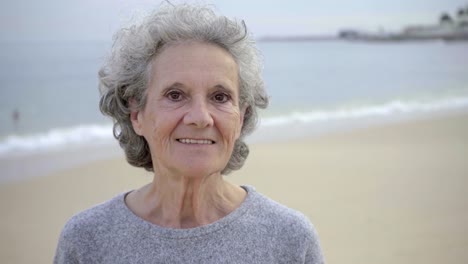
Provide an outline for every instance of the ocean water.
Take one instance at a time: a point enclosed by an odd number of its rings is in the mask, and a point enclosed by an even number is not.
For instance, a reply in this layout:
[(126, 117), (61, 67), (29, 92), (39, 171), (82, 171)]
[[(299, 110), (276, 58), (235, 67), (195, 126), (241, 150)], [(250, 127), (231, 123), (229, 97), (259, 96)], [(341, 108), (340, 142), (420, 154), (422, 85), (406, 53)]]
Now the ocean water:
[[(468, 109), (468, 42), (453, 42), (375, 43), (332, 41), (311, 42), (260, 42), (259, 46), (264, 58), (264, 77), (271, 100), (270, 108), (262, 112), (261, 131), (271, 134), (272, 128), (278, 128), (284, 138), (291, 137), (352, 120), (373, 120), (460, 109)], [(101, 42), (43, 43), (0, 43), (0, 148), (0, 159), (7, 157), (54, 151), (83, 145), (114, 144), (110, 120), (100, 114), (98, 107), (99, 95), (97, 87), (97, 72), (112, 43)], [(288, 133), (290, 127), (295, 127), (295, 133)], [(14, 120), (14, 112), (18, 112), (18, 120)], [(265, 136), (253, 136), (254, 140)]]

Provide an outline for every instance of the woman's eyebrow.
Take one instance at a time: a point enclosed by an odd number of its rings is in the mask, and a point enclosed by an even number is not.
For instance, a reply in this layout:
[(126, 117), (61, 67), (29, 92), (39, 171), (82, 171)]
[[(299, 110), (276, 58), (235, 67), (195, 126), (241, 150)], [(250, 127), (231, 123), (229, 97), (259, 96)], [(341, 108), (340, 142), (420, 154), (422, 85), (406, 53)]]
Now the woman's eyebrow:
[(227, 93), (231, 94), (235, 93), (235, 90), (229, 86), (224, 85), (220, 84), (214, 86), (209, 90), (212, 91), (218, 91), (220, 90)]
[(162, 89), (161, 93), (163, 93), (163, 94), (167, 92), (172, 89), (183, 89), (185, 87), (182, 83), (176, 82), (171, 84), (166, 86), (166, 87)]

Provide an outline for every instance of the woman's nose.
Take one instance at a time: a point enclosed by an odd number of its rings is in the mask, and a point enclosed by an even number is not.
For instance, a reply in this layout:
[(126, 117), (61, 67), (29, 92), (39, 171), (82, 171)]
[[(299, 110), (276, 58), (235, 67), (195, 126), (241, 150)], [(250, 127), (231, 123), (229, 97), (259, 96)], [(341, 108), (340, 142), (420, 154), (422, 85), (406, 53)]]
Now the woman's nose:
[(198, 128), (203, 128), (208, 127), (213, 125), (214, 121), (210, 112), (208, 108), (208, 106), (205, 100), (199, 99), (193, 99), (190, 105), (190, 107), (187, 113), (185, 114), (184, 119), (184, 123), (187, 125), (192, 125), (197, 127)]

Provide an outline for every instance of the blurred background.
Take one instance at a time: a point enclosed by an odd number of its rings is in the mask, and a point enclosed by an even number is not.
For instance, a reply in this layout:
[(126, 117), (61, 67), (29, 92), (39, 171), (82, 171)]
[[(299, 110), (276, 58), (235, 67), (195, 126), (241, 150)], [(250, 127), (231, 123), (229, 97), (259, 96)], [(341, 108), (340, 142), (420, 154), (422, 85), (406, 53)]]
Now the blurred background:
[[(244, 19), (257, 40), (265, 62), (264, 75), (272, 101), (270, 109), (264, 112), (264, 126), (281, 126), (292, 123), (301, 123), (305, 126), (315, 122), (355, 118), (375, 117), (396, 118), (398, 113), (416, 114), (420, 112), (468, 105), (467, 42), (453, 37), (468, 39), (467, 2), (462, 0), (439, 1), (360, 1), (343, 2), (339, 1), (290, 1), (286, 4), (280, 1), (211, 1), (199, 2), (213, 5), (220, 12), (234, 18)], [(1, 14), (0, 59), (0, 156), (20, 154), (111, 140), (110, 121), (98, 112), (97, 71), (111, 48), (113, 32), (159, 5), (158, 1), (20, 1), (2, 3)], [(449, 23), (442, 24), (442, 16), (448, 16)], [(307, 133), (316, 132), (313, 127), (308, 126)]]
[[(467, 187), (468, 128), (468, 2), (464, 0), (421, 0), (285, 1), (196, 1), (211, 5), (226, 16), (244, 20), (256, 40), (264, 61), (264, 77), (271, 100), (270, 108), (262, 112), (260, 127), (248, 140), (257, 147), (265, 160), (284, 157), (270, 157), (269, 147), (274, 144), (284, 153), (302, 153), (294, 162), (316, 159), (324, 163), (316, 165), (320, 174), (316, 190), (330, 188), (325, 200), (323, 193), (297, 196), (285, 191), (279, 178), (276, 187), (268, 179), (253, 181), (260, 189), (290, 206), (305, 212), (315, 224), (321, 235), (328, 263), (431, 263), (451, 257), (446, 263), (468, 263), (468, 199), (463, 196)], [(160, 1), (87, 0), (77, 1), (39, 0), (2, 1), (0, 9), (0, 189), (2, 212), (0, 234), (2, 247), (0, 258), (1, 263), (28, 263), (28, 251), (39, 239), (25, 240), (40, 228), (18, 208), (28, 211), (37, 184), (50, 189), (40, 179), (94, 162), (123, 157), (112, 135), (112, 122), (100, 114), (97, 72), (110, 50), (113, 32), (161, 5)], [(358, 183), (363, 173), (372, 173), (363, 168), (377, 164), (382, 171), (396, 167), (405, 168), (407, 160), (428, 153), (435, 153), (431, 158), (416, 160), (392, 180), (388, 178), (377, 180), (370, 175), (365, 181), (380, 184), (363, 187), (372, 193), (355, 201), (356, 211), (350, 210), (350, 215), (337, 215), (329, 208), (350, 208), (342, 194), (349, 188), (337, 189), (328, 181)], [(411, 214), (412, 208), (396, 206), (407, 204), (408, 200), (388, 204), (394, 195), (421, 202), (426, 213), (433, 205), (441, 209), (433, 214), (417, 214), (410, 220), (389, 218), (391, 210)], [(50, 260), (59, 230), (69, 212), (60, 214), (51, 230), (43, 253), (31, 253), (30, 259)], [(413, 243), (403, 236), (386, 237), (378, 235), (381, 230), (396, 222), (406, 227), (397, 231), (402, 233), (417, 229)], [(353, 226), (344, 220), (350, 216), (367, 236), (351, 239)], [(370, 216), (386, 205), (391, 208), (384, 215), (387, 222), (376, 222)], [(443, 214), (446, 220), (427, 224), (420, 219)], [(312, 169), (296, 164), (298, 174), (311, 173), (310, 185), (314, 185)], [(349, 165), (358, 171), (328, 171), (340, 165)], [(247, 166), (251, 173), (261, 168), (262, 156), (254, 154), (261, 162)], [(415, 196), (408, 195), (421, 186), (427, 186), (426, 191)], [(428, 248), (433, 253), (428, 255), (420, 241), (430, 241)], [(105, 196), (71, 208), (87, 207)], [(296, 142), (306, 139), (312, 142), (307, 148)], [(314, 149), (330, 155), (328, 161)], [(340, 178), (342, 174), (353, 176), (356, 180)], [(374, 159), (377, 152), (383, 156), (379, 161), (366, 159)], [(436, 203), (426, 197), (442, 197)], [(402, 240), (407, 242), (406, 247), (398, 248)], [(345, 158), (357, 155), (362, 158), (357, 160)], [(441, 195), (442, 182), (448, 184)], [(396, 195), (395, 189), (408, 191)], [(429, 161), (438, 171), (426, 166)], [(437, 173), (426, 178), (422, 173)], [(410, 180), (404, 175), (419, 175)], [(427, 187), (428, 178), (433, 180), (431, 187)], [(370, 198), (374, 203), (365, 209)], [(439, 240), (442, 249), (435, 251)], [(353, 241), (362, 247), (354, 249)], [(377, 247), (373, 240), (383, 242)], [(441, 226), (451, 226), (448, 231)], [(380, 203), (376, 197), (386, 201)]]

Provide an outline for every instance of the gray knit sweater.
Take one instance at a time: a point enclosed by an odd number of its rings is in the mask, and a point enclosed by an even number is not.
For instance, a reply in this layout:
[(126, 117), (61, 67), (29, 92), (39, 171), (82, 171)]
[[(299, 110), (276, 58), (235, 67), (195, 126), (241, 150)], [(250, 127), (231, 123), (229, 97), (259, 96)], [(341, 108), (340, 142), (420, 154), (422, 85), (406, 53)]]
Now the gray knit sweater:
[(235, 210), (225, 217), (211, 224), (199, 227), (187, 229), (164, 228), (150, 223), (133, 214), (126, 206), (124, 200), (125, 194), (121, 194), (110, 200), (78, 214), (71, 218), (65, 226), (60, 237), (55, 257), (54, 263), (196, 263), (324, 263), (317, 235), (313, 227), (304, 215), (277, 203), (255, 191), (253, 187), (243, 186), (248, 193), (244, 202)]

